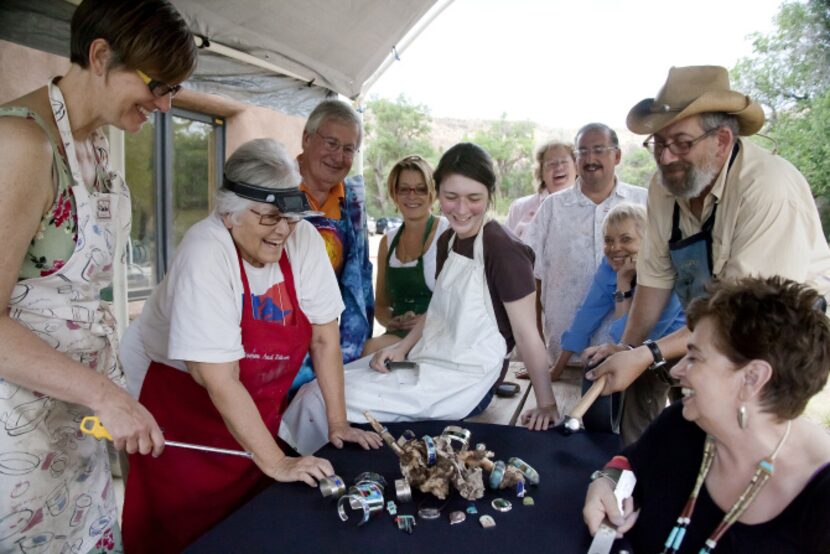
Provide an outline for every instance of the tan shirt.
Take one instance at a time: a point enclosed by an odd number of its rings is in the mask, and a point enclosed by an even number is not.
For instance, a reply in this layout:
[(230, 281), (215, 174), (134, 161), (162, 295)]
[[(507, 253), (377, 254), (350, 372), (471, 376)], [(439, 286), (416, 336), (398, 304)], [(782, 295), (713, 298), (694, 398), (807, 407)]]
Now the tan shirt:
[[(680, 210), (679, 225), (684, 238), (697, 233), (712, 212), (714, 204), (718, 204), (713, 231), (713, 273), (718, 278), (779, 275), (810, 285), (827, 297), (830, 292), (830, 252), (809, 186), (802, 174), (790, 162), (740, 138), (740, 150), (728, 172), (722, 169), (710, 193), (706, 196), (700, 221), (692, 214), (688, 200), (678, 199)], [(664, 188), (655, 173), (651, 180), (648, 197), (648, 222), (645, 243), (637, 263), (637, 283), (656, 288), (667, 289), (674, 286), (676, 274), (669, 257), (668, 241), (671, 235), (672, 216), (675, 197)]]

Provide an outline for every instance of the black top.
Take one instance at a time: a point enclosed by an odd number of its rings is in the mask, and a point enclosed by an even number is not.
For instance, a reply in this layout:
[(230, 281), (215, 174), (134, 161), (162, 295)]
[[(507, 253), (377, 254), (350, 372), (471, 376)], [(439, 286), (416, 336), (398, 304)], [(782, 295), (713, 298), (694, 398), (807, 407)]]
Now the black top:
[[(699, 426), (682, 418), (682, 404), (676, 403), (665, 410), (637, 442), (627, 448), (623, 453), (628, 457), (637, 478), (634, 498), (641, 511), (635, 527), (626, 534), (636, 552), (650, 553), (662, 551), (665, 542), (693, 488), (702, 461), (705, 433)], [(830, 552), (830, 465), (824, 465), (783, 512), (768, 522), (752, 525), (736, 522), (719, 541), (715, 553), (735, 553), (768, 554), (797, 553), (802, 554)], [(722, 520), (724, 513), (712, 500), (704, 483), (680, 552), (697, 554), (705, 541)]]
[[(507, 343), (507, 352), (511, 351), (516, 344), (506, 311), (503, 304), (521, 299), (537, 290), (533, 273), (534, 254), (531, 248), (525, 244), (498, 222), (490, 221), (483, 228), (483, 242), (485, 273), (498, 328)], [(455, 233), (449, 228), (438, 238), (436, 262), (436, 280), (448, 256), (449, 239)], [(474, 259), (474, 244), (476, 236), (464, 239), (456, 238), (453, 247), (453, 251), (470, 259)]]

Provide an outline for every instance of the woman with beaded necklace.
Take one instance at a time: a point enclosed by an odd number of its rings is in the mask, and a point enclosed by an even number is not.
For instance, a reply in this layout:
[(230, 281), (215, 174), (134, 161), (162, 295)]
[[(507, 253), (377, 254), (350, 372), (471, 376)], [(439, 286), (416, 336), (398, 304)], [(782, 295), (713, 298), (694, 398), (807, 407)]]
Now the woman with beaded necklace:
[[(588, 491), (583, 514), (592, 535), (606, 518), (617, 527), (617, 535), (625, 534), (635, 552), (696, 553), (721, 552), (827, 553), (830, 536), (830, 434), (801, 416), (810, 398), (824, 388), (830, 368), (830, 323), (824, 312), (824, 299), (807, 287), (779, 277), (763, 279), (747, 278), (735, 283), (719, 283), (707, 295), (691, 303), (686, 315), (692, 334), (687, 355), (670, 371), (683, 387), (683, 400), (664, 411), (641, 438), (594, 475)], [(626, 501), (620, 515), (612, 489), (622, 469), (632, 469), (637, 480), (633, 498)]]

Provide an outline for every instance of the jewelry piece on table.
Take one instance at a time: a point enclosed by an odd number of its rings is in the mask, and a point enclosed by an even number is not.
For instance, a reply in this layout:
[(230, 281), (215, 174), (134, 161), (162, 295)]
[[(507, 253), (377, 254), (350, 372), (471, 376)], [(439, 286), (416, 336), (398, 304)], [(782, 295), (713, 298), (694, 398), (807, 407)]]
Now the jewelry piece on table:
[(519, 481), (516, 485), (516, 493), (517, 497), (522, 498), (525, 496), (526, 492), (523, 481)]
[(522, 501), (523, 505), (528, 506), (533, 506), (536, 504), (535, 503), (533, 498), (529, 496), (525, 496)]
[(450, 525), (458, 524), (464, 522), (466, 518), (466, 514), (462, 511), (454, 511), (449, 514)]
[(501, 498), (496, 498), (491, 502), (491, 506), (496, 510), (500, 512), (507, 512), (511, 510), (512, 506), (511, 502), (505, 499)]
[(431, 520), (436, 519), (440, 517), (440, 509), (429, 507), (424, 508), (420, 508), (417, 513), (420, 518), (427, 520)]
[(387, 484), (386, 480), (381, 474), (374, 472), (363, 472), (358, 475), (355, 479), (355, 484), (358, 485), (365, 483), (376, 483), (380, 488), (382, 492)]
[(416, 437), (415, 433), (410, 430), (405, 430), (401, 436), (397, 440), (397, 445), (402, 446), (408, 442), (415, 439)]
[(394, 501), (390, 500), (386, 503), (386, 511), (390, 514), (388, 515), (395, 516), (397, 513), (397, 507)]
[(467, 429), (458, 426), (452, 425), (446, 427), (440, 436), (447, 438), (451, 445), (458, 442), (458, 446), (457, 450), (461, 452), (466, 451), (469, 447), (469, 443), (471, 436), (471, 432)]
[(431, 466), (435, 464), (437, 457), (437, 453), (434, 441), (432, 437), (428, 435), (424, 435), (422, 438), (426, 449), (427, 462), (427, 466)]
[(398, 516), (394, 519), (399, 529), (411, 535), (414, 531), (414, 527), (416, 524), (415, 517), (412, 515), (403, 514)]
[(357, 526), (361, 526), (368, 522), (370, 518), (371, 512), (368, 501), (358, 494), (350, 494), (339, 497), (337, 508), (341, 521), (345, 522), (349, 519), (346, 510), (347, 504), (352, 510), (362, 509), (362, 518), (360, 522), (358, 522)]
[(471, 515), (474, 515), (478, 513), (477, 506), (476, 508), (476, 504), (471, 502), (466, 509), (466, 512)]
[(526, 480), (532, 485), (538, 485), (540, 480), (539, 473), (531, 466), (518, 457), (511, 457), (508, 461), (508, 465), (515, 467), (524, 475)]
[(492, 528), (496, 526), (495, 520), (489, 515), (482, 515), (479, 519), (481, 526), (486, 529)]
[(396, 496), (399, 502), (403, 503), (411, 501), (412, 497), (411, 488), (406, 478), (396, 479), (394, 483), (395, 485)]
[(489, 484), (492, 489), (498, 489), (503, 479), (506, 468), (505, 462), (500, 460), (495, 462), (492, 470), (489, 477)]
[(319, 489), (323, 497), (332, 497), (337, 499), (344, 494), (346, 489), (344, 480), (336, 475), (331, 475), (320, 480), (319, 485)]

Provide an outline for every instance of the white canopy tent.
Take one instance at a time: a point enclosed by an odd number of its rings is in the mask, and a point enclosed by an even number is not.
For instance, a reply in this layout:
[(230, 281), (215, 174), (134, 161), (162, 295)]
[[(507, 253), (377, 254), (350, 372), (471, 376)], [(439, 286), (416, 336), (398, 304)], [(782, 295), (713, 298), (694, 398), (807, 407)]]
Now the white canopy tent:
[[(359, 102), (382, 72), (397, 59), (417, 35), (453, 0), (171, 0), (188, 21), (200, 47), (199, 66), (187, 85), (195, 90), (220, 94), (294, 115), (305, 116), (323, 97), (335, 93)], [(68, 57), (69, 21), (78, 0), (4, 0), (0, 5), (0, 38)]]

